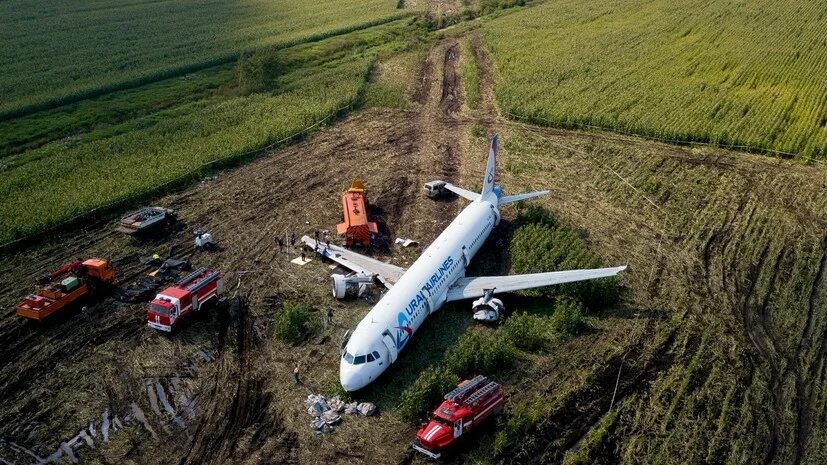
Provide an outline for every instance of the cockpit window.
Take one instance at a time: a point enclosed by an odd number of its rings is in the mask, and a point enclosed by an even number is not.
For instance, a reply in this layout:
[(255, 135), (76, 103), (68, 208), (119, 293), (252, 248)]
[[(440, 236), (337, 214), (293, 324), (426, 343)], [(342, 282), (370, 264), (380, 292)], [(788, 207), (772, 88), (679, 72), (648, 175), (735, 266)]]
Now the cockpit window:
[(354, 359), (353, 355), (347, 352), (345, 352), (343, 356), (343, 357), (348, 363), (353, 364)]
[(373, 351), (372, 354), (375, 360), (379, 360), (380, 358), (380, 353), (379, 355), (378, 351)]
[(354, 359), (353, 364), (355, 365), (359, 365), (365, 363), (366, 357), (365, 355), (357, 355)]
[(373, 362), (375, 359), (373, 355), (374, 354), (367, 354), (366, 359), (367, 362)]

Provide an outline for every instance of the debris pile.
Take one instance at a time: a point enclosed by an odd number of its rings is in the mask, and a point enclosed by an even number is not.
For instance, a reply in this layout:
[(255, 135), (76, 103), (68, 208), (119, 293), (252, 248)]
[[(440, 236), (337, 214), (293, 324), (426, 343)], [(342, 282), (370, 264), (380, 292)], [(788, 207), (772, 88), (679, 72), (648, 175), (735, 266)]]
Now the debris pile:
[(305, 401), (308, 413), (313, 418), (311, 421), (311, 428), (318, 433), (325, 433), (333, 431), (333, 425), (337, 424), (341, 419), (341, 414), (359, 414), (363, 416), (371, 416), (375, 414), (377, 409), (374, 404), (367, 402), (360, 402), (345, 403), (337, 395), (328, 400), (322, 394), (310, 394)]

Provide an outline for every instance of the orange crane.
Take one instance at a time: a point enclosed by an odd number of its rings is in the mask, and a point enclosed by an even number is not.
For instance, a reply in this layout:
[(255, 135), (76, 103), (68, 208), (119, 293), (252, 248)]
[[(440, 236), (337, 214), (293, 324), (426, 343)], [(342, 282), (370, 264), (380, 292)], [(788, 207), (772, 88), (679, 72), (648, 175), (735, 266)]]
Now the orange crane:
[(114, 270), (108, 260), (93, 258), (82, 261), (79, 259), (41, 277), (38, 281), (42, 283), (50, 283), (35, 294), (28, 295), (16, 308), (16, 313), (21, 316), (35, 320), (41, 321), (50, 315), (89, 294), (97, 286), (110, 284), (114, 283)]
[(343, 210), (343, 222), (337, 225), (337, 234), (344, 237), (346, 246), (350, 246), (358, 243), (367, 248), (371, 245), (371, 234), (377, 233), (378, 229), (376, 223), (368, 221), (364, 194), (365, 190), (364, 185), (361, 180), (354, 180), (351, 186), (345, 193), (342, 198)]

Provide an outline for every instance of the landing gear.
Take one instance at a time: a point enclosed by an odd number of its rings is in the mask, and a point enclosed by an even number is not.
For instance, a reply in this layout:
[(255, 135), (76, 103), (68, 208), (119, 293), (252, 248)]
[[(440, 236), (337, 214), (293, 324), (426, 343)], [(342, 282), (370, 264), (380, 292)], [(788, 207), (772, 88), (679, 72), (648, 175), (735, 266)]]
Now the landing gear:
[(483, 297), (474, 301), (472, 304), (472, 309), (474, 312), (473, 318), (478, 321), (490, 323), (498, 320), (500, 316), (505, 310), (505, 306), (501, 300), (493, 297), (494, 289), (485, 289)]

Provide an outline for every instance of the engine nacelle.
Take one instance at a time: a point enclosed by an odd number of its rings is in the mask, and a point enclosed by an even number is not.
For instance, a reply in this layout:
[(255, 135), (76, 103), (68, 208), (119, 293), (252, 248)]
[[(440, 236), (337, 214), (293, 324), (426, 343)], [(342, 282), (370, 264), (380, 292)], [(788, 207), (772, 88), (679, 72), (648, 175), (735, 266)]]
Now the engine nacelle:
[(494, 322), (498, 320), (501, 314), (505, 311), (505, 307), (503, 303), (500, 299), (488, 296), (484, 296), (476, 300), (472, 303), (473, 319), (482, 322)]
[(333, 296), (338, 299), (350, 299), (359, 297), (373, 282), (373, 276), (351, 275), (347, 276), (340, 274), (332, 274), (331, 279)]

